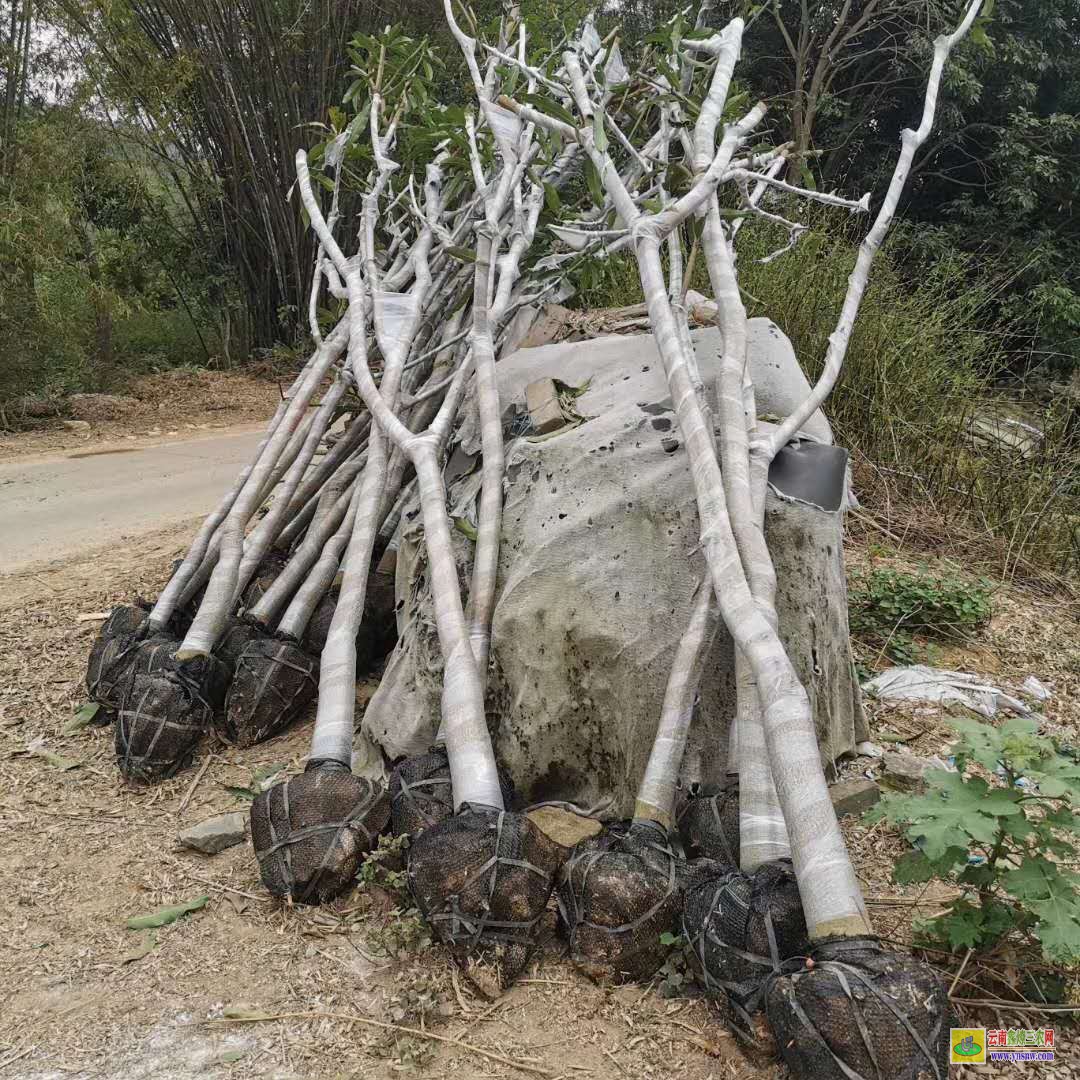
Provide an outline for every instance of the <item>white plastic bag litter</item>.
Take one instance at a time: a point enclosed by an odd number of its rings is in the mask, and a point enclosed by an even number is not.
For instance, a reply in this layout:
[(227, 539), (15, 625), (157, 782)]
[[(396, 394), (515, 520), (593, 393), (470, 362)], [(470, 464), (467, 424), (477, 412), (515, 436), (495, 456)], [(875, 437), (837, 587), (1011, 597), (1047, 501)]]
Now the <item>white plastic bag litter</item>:
[(889, 668), (862, 685), (864, 692), (882, 701), (916, 701), (943, 705), (960, 704), (988, 718), (993, 718), (1001, 707), (1021, 716), (1029, 716), (1033, 713), (1023, 702), (999, 688), (982, 681), (982, 677), (974, 674), (936, 669), (925, 665)]

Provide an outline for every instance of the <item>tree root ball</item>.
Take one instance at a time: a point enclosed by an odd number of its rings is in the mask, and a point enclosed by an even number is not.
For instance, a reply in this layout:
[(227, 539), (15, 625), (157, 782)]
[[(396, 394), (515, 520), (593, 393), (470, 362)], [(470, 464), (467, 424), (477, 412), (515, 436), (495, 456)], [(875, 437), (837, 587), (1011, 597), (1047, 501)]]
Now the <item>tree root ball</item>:
[(113, 712), (119, 707), (118, 684), (122, 680), (123, 669), (115, 670), (118, 659), (122, 653), (132, 645), (147, 616), (149, 608), (144, 605), (137, 603), (132, 605), (120, 605), (114, 608), (98, 633), (90, 652), (85, 683), (90, 698)]
[(169, 635), (154, 635), (140, 639), (137, 634), (132, 636), (118, 636), (105, 646), (100, 673), (96, 683), (94, 698), (106, 708), (117, 714), (123, 709), (131, 692), (134, 679), (137, 675), (150, 673), (167, 666), (178, 645), (177, 640)]
[(853, 1077), (886, 1077), (890, 1080), (943, 1080), (947, 1069), (949, 1028), (954, 1022), (945, 984), (934, 970), (906, 954), (886, 949), (874, 939), (853, 939), (819, 944), (813, 951), (814, 967), (772, 977), (765, 992), (765, 1009), (782, 1056), (795, 1080), (849, 1080)]
[(719, 784), (693, 785), (678, 809), (677, 818), (679, 832), (688, 858), (704, 858), (715, 859), (732, 867), (738, 867), (740, 859), (739, 822), (739, 789), (737, 777), (730, 777)]
[(146, 782), (154, 782), (173, 776), (190, 762), (196, 748), (223, 704), (229, 677), (228, 668), (213, 656), (179, 663), (175, 658), (176, 643), (170, 639), (150, 639), (142, 642), (132, 650), (132, 664), (115, 730), (115, 748), (120, 772), (125, 778)]
[(238, 661), (244, 650), (251, 642), (268, 637), (265, 629), (254, 625), (241, 618), (233, 617), (230, 621), (214, 649), (214, 654), (234, 672)]
[(665, 829), (653, 822), (618, 823), (576, 846), (561, 873), (557, 892), (561, 924), (569, 936), (571, 961), (589, 977), (611, 983), (649, 979), (663, 964), (671, 946), (661, 943), (661, 935), (677, 933), (682, 906), (682, 890), (685, 863), (671, 849)]
[[(358, 674), (368, 674), (393, 649), (397, 641), (397, 625), (395, 611), (394, 576), (379, 570), (374, 570), (369, 577), (363, 619), (357, 633), (356, 645)], [(339, 594), (334, 590), (322, 599), (309, 620), (303, 643), (306, 651), (318, 657), (324, 648)]]
[(315, 763), (304, 772), (266, 790), (253, 801), (251, 813), (251, 836), (263, 883), (273, 895), (311, 904), (332, 899), (349, 888), (365, 855), (374, 848), (389, 822), (389, 797), (382, 786), (355, 775), (338, 763)]
[[(451, 777), (448, 754), (444, 745), (435, 745), (426, 753), (403, 759), (392, 770), (389, 785), (391, 804), (391, 827), (394, 837), (405, 835), (417, 836), (426, 829), (452, 816), (454, 812)], [(498, 771), (504, 806), (511, 807), (515, 804), (515, 791), (509, 776), (500, 767)]]
[(272, 550), (264, 556), (259, 563), (249, 583), (243, 592), (240, 603), (241, 610), (248, 610), (257, 605), (260, 600), (276, 579), (288, 561), (286, 555)]
[(236, 662), (233, 679), (228, 691), (224, 711), (216, 725), (217, 732), (224, 741), (242, 747), (252, 746), (286, 729), (302, 712), (318, 693), (319, 663), (294, 643), (255, 636), (247, 643)]
[(714, 874), (701, 873), (693, 886), (687, 889), (683, 909), (683, 928), (707, 988), (725, 992), (736, 1014), (752, 1026), (750, 1015), (759, 1010), (767, 978), (793, 957), (806, 957), (810, 947), (797, 883), (790, 861), (782, 860), (764, 864), (751, 875), (717, 863)]
[(536, 943), (538, 925), (544, 914), (564, 852), (523, 814), (464, 804), (457, 814), (423, 831), (409, 849), (408, 874), (412, 895), (439, 940), (448, 947), (463, 973), (480, 992), (488, 997), (508, 988), (527, 965)]

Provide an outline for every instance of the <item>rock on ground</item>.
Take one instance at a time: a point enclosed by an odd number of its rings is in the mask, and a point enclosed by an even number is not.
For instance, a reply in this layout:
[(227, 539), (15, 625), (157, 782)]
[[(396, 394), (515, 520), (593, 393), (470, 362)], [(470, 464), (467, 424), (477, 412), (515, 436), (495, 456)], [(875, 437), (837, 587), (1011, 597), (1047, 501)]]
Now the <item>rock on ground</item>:
[(233, 812), (212, 817), (184, 829), (179, 834), (180, 842), (185, 846), (207, 854), (216, 854), (243, 841), (246, 835), (247, 821), (247, 814), (240, 812)]
[(860, 816), (879, 802), (882, 794), (876, 782), (868, 779), (854, 779), (839, 782), (830, 786), (829, 792), (837, 816), (855, 815)]
[(881, 785), (895, 791), (906, 792), (920, 792), (926, 789), (925, 775), (928, 770), (948, 768), (946, 763), (936, 756), (929, 758), (920, 757), (904, 751), (891, 751), (885, 753), (883, 758), (884, 770), (880, 778)]

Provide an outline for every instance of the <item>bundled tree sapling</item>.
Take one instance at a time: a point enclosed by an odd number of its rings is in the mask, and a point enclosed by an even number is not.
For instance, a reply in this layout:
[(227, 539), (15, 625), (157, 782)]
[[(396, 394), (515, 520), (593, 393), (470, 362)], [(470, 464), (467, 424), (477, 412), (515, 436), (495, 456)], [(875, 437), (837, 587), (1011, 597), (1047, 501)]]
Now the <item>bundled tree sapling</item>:
[[(751, 474), (765, 468), (825, 399), (837, 377), (874, 254), (890, 222), (916, 146), (929, 132), (945, 57), (974, 20), (981, 0), (974, 0), (956, 33), (937, 41), (922, 126), (904, 134), (901, 159), (881, 212), (860, 252), (838, 327), (831, 340), (823, 375), (807, 399), (774, 432), (724, 433), (719, 461), (707, 416), (694, 387), (692, 350), (679, 311), (664, 286), (660, 244), (692, 214), (710, 214), (716, 186), (725, 179), (763, 181), (790, 195), (850, 206), (846, 200), (801, 190), (755, 171), (759, 158), (749, 168), (732, 166), (734, 152), (765, 116), (761, 104), (727, 127), (718, 147), (699, 122), (694, 137), (706, 136), (707, 153), (686, 149), (695, 162), (706, 160), (687, 193), (657, 212), (645, 213), (625, 185), (608, 152), (608, 135), (617, 125), (595, 102), (586, 68), (574, 52), (563, 53), (564, 88), (581, 118), (573, 123), (510, 100), (503, 103), (565, 141), (582, 145), (636, 254), (650, 318), (667, 377), (696, 488), (704, 551), (721, 614), (755, 681), (761, 709), (739, 709), (739, 764), (748, 735), (743, 724), (760, 715), (777, 795), (790, 838), (796, 876), (816, 963), (796, 980), (778, 977), (766, 992), (766, 1007), (788, 1063), (798, 1075), (852, 1075), (846, 1061), (872, 1060), (886, 1037), (894, 1076), (939, 1069), (945, 1032), (946, 997), (937, 977), (910, 958), (886, 951), (873, 937), (860, 892), (828, 797), (807, 696), (776, 633), (775, 607), (770, 596), (771, 559), (761, 541)], [(718, 297), (719, 319), (725, 346), (718, 397), (724, 421), (742, 428), (757, 417), (745, 411), (744, 311)], [(841, 989), (843, 964), (889, 1021), (870, 1031), (851, 1016), (852, 1001)], [(743, 24), (737, 19), (710, 43), (692, 42), (695, 51), (714, 52), (717, 72), (737, 57)], [(729, 257), (713, 227), (706, 253), (715, 282), (727, 285)], [(722, 74), (710, 87), (711, 109), (720, 117), (731, 76)], [(737, 396), (730, 375), (738, 371)]]

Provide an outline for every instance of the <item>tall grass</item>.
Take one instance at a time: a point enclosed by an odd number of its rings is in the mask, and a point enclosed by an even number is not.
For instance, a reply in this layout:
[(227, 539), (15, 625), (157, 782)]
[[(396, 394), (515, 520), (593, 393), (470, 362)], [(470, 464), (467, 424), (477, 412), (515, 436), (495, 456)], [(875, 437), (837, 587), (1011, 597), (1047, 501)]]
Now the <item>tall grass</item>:
[[(1021, 408), (1045, 434), (1027, 453), (973, 439), (972, 420), (1002, 406), (1005, 395), (994, 379), (1009, 366), (1004, 344), (1016, 339), (991, 317), (991, 287), (981, 285), (977, 267), (959, 257), (942, 261), (917, 281), (904, 280), (886, 251), (880, 255), (852, 337), (842, 377), (826, 408), (838, 438), (852, 452), (861, 499), (888, 528), (929, 545), (939, 541), (963, 552), (976, 545), (1008, 575), (1034, 568), (1074, 572), (1080, 559), (1080, 424), (1070, 402), (1047, 407), (1008, 395), (1010, 408)], [(780, 244), (771, 230), (746, 227), (739, 236), (740, 281), (749, 315), (771, 317), (788, 335), (811, 381), (818, 375), (855, 260), (857, 237), (833, 230), (809, 233), (793, 251), (766, 265), (757, 261)], [(642, 300), (633, 260), (613, 259), (580, 301), (586, 306), (622, 306)], [(700, 265), (693, 286), (709, 295), (708, 276)]]

